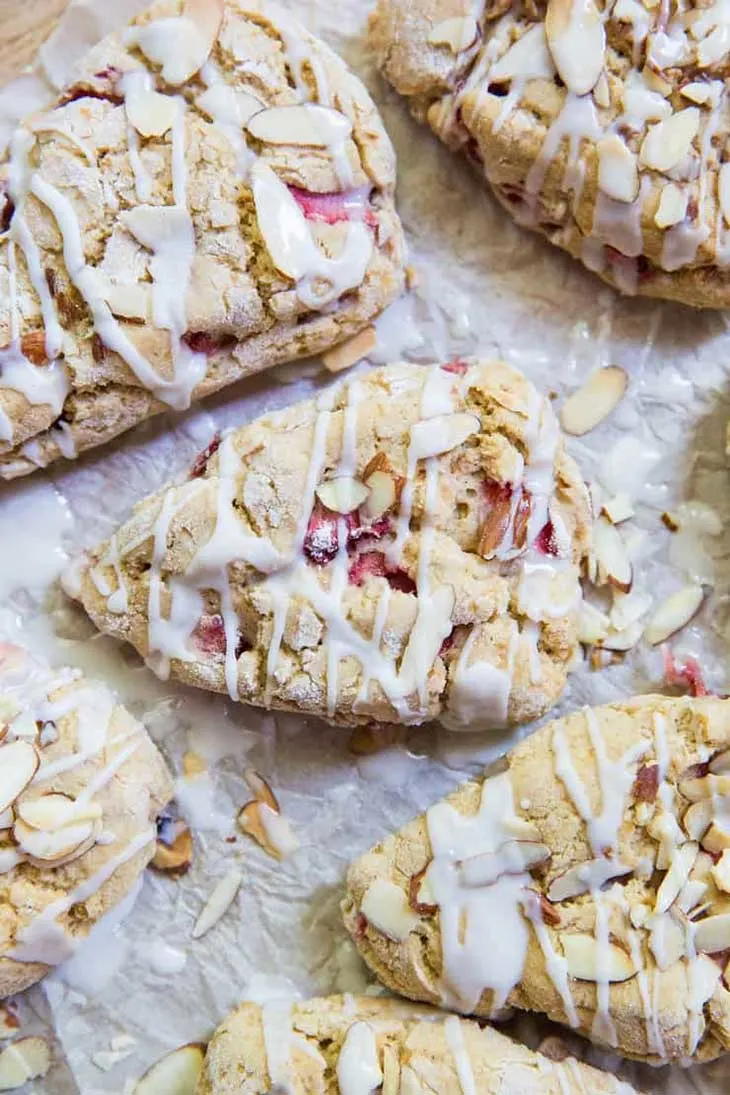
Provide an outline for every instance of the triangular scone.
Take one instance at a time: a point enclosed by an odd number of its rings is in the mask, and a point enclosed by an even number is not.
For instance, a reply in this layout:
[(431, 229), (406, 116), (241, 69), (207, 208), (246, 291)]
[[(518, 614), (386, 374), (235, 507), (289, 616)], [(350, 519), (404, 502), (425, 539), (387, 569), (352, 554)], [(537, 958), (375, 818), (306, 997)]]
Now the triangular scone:
[(503, 364), (471, 360), (432, 366), (396, 364), (329, 388), (315, 401), (304, 402), (235, 430), (197, 462), (190, 479), (142, 502), (115, 535), (72, 569), (66, 585), (102, 631), (131, 642), (157, 672), (258, 705), (320, 715), (345, 726), (369, 721), (415, 723), (439, 717), (453, 727), (494, 727), (535, 717), (553, 704), (562, 691), (576, 653), (580, 566), (590, 537), (587, 493), (573, 461), (568, 457), (551, 406), (520, 373)]
[(50, 968), (70, 957), (98, 920), (133, 892), (142, 871), (155, 852), (157, 816), (173, 794), (171, 781), (162, 758), (144, 729), (101, 683), (87, 680), (75, 669), (52, 670), (19, 647), (0, 643), (0, 999), (20, 991), (42, 978)]
[(449, 147), (463, 151), (486, 177), (499, 201), (519, 223), (538, 231), (625, 293), (667, 298), (698, 307), (726, 308), (730, 302), (730, 180), (722, 151), (728, 130), (727, 99), (728, 47), (718, 5), (655, 4), (652, 0), (604, 5), (591, 0), (530, 0), (518, 5), (502, 0), (380, 0), (371, 25), (371, 41), (385, 75), (399, 92), (408, 97), (414, 114), (430, 126)]
[(281, 1090), (296, 1095), (312, 1092), (321, 1095), (353, 1095), (357, 1092), (382, 1090), (383, 1095), (463, 1095), (586, 1095), (633, 1095), (633, 1087), (570, 1057), (558, 1063), (515, 1042), (491, 1028), (436, 1011), (385, 998), (332, 996), (297, 1003), (264, 1005), (244, 1004), (229, 1015), (210, 1041), (196, 1095), (260, 1095)]
[(395, 165), (392, 149), (370, 96), (337, 56), (268, 0), (160, 0), (126, 29), (104, 40), (80, 63), (74, 82), (48, 111), (26, 120), (15, 135), (0, 174), (0, 476), (8, 479), (99, 444), (168, 407), (179, 409), (239, 378), (280, 362), (320, 351), (357, 333), (402, 289), (404, 240), (394, 206)]
[(404, 995), (486, 1017), (507, 1005), (542, 1012), (631, 1057), (653, 1060), (708, 1060), (730, 1048), (730, 998), (725, 971), (730, 943), (730, 777), (730, 700), (645, 697), (621, 704), (585, 710), (548, 725), (508, 754), (506, 772), (464, 786), (351, 866), (344, 908), (345, 922), (365, 960), (388, 987)]

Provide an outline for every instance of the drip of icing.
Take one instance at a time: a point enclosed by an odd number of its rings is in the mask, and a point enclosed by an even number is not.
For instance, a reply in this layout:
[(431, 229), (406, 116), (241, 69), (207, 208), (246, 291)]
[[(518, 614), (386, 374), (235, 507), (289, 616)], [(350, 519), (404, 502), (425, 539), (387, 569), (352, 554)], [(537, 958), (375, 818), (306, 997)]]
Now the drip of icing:
[(379, 1089), (383, 1081), (383, 1076), (379, 1063), (377, 1045), (372, 1027), (367, 1022), (356, 1022), (348, 1030), (337, 1060), (336, 1071), (339, 1092), (343, 1095), (370, 1095)]
[(444, 1022), (444, 1029), (448, 1045), (453, 1057), (461, 1091), (465, 1095), (477, 1095), (477, 1087), (460, 1020), (455, 1016), (450, 1016)]
[(614, 1047), (617, 1043), (617, 1034), (615, 1025), (610, 1014), (610, 976), (608, 967), (610, 951), (609, 918), (608, 903), (599, 890), (593, 889), (591, 895), (595, 911), (596, 965), (596, 992), (597, 1006), (591, 1029), (592, 1036), (598, 1041)]
[(557, 954), (543, 919), (540, 903), (529, 890), (522, 905), (525, 914), (530, 921), (543, 954), (546, 970), (563, 1003), (567, 1021), (571, 1027), (577, 1028), (580, 1022), (575, 1006), (570, 986), (567, 961), (563, 955)]
[(262, 1030), (269, 1077), (269, 1090), (272, 1095), (294, 1095), (291, 1068), (292, 1016), (292, 1007), (289, 1002), (273, 1001), (264, 1004), (261, 1010)]
[(519, 633), (517, 624), (513, 622), (505, 668), (500, 668), (484, 660), (470, 661), (471, 650), (478, 634), (478, 627), (473, 627), (463, 647), (456, 666), (452, 672), (448, 696), (448, 709), (440, 720), (450, 730), (484, 731), (504, 728), (507, 724), (509, 701), (511, 693), (514, 662), (518, 644)]

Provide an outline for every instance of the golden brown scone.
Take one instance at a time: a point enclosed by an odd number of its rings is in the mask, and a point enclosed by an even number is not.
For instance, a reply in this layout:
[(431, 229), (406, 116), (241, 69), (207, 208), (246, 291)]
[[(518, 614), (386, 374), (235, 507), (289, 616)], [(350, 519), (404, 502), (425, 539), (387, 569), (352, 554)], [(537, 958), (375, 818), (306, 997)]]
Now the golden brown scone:
[(134, 889), (155, 848), (157, 816), (172, 795), (172, 784), (164, 762), (140, 723), (118, 704), (104, 685), (84, 679), (76, 669), (52, 670), (16, 645), (0, 643), (0, 999), (25, 989), (71, 955), (97, 922)]
[(178, 409), (242, 377), (284, 361), (322, 351), (362, 330), (403, 288), (403, 235), (394, 204), (395, 166), (392, 148), (368, 93), (336, 55), (268, 0), (160, 0), (124, 30), (103, 40), (78, 66), (74, 81), (48, 111), (25, 120), (12, 141), (0, 173), (0, 478), (10, 478), (100, 444), (167, 407)]
[(605, 1095), (633, 1095), (633, 1087), (570, 1057), (558, 1063), (515, 1042), (491, 1028), (425, 1008), (385, 998), (334, 996), (298, 1003), (265, 1005), (245, 1004), (236, 1009), (217, 1030), (209, 1046), (196, 1095), (262, 1095), (279, 1089), (295, 1095), (355, 1095), (364, 1091), (366, 1081), (385, 1095), (462, 1095), (463, 1091), (480, 1095)]
[(371, 41), (384, 75), (409, 100), (414, 114), (452, 148), (462, 150), (483, 171), (501, 204), (522, 224), (534, 228), (625, 293), (667, 298), (698, 307), (726, 308), (730, 302), (730, 167), (725, 166), (730, 128), (726, 82), (728, 72), (727, 15), (719, 3), (636, 0), (486, 0), (380, 0), (371, 22)]
[(583, 711), (549, 724), (508, 754), (506, 772), (465, 785), (355, 863), (349, 870), (344, 919), (364, 959), (387, 986), (403, 995), (487, 1017), (507, 1005), (545, 1013), (627, 1056), (651, 1061), (711, 1059), (730, 1048), (730, 995), (725, 968), (730, 937), (730, 700), (650, 697)]
[(454, 728), (492, 728), (533, 718), (551, 706), (562, 691), (577, 650), (577, 618), (581, 598), (579, 571), (590, 537), (587, 491), (564, 446), (550, 403), (518, 372), (504, 364), (471, 359), (427, 367), (399, 364), (376, 370), (226, 435), (217, 451), (202, 454), (189, 480), (141, 502), (117, 534), (75, 565), (66, 585), (102, 631), (132, 643), (157, 672), (258, 705), (319, 715), (346, 726), (369, 721), (415, 723), (438, 717)]

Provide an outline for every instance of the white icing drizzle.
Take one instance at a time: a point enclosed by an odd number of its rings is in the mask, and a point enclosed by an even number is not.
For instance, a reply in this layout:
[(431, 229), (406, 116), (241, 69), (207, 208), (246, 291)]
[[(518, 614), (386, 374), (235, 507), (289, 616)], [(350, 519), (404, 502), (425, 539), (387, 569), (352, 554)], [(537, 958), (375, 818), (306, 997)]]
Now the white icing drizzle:
[(356, 1022), (348, 1030), (337, 1059), (336, 1072), (338, 1087), (341, 1095), (370, 1095), (381, 1088), (383, 1077), (379, 1062), (377, 1045), (373, 1028), (366, 1022)]
[(531, 923), (544, 957), (546, 970), (563, 1003), (568, 1024), (575, 1029), (579, 1026), (579, 1019), (570, 987), (567, 959), (555, 950), (543, 919), (540, 903), (529, 890), (523, 902), (523, 911)]
[(502, 669), (482, 659), (470, 662), (471, 651), (479, 633), (478, 626), (473, 627), (462, 649), (456, 666), (452, 672), (448, 698), (448, 708), (441, 721), (449, 730), (493, 730), (506, 727), (515, 659), (518, 645), (519, 631), (517, 623), (511, 620), (512, 629), (508, 649), (506, 666)]
[(597, 1041), (613, 1046), (617, 1045), (617, 1034), (615, 1025), (610, 1014), (610, 983), (608, 966), (610, 950), (609, 915), (609, 902), (599, 890), (593, 889), (591, 895), (595, 912), (596, 964), (596, 998), (597, 1006), (591, 1029), (592, 1035)]
[(444, 1029), (448, 1045), (453, 1057), (461, 1091), (465, 1095), (477, 1095), (477, 1089), (474, 1075), (460, 1020), (455, 1016), (449, 1016), (444, 1022)]
[(262, 1030), (269, 1078), (269, 1090), (272, 1095), (294, 1095), (291, 1065), (291, 1045), (293, 1037), (292, 1024), (292, 1005), (286, 1002), (274, 1001), (264, 1005), (261, 1009)]

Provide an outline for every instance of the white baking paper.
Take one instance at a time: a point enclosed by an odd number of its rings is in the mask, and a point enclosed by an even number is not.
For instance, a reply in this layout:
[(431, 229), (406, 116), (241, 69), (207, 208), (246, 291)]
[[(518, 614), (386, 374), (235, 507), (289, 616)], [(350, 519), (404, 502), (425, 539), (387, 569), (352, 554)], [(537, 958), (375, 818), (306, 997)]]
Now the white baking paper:
[[(395, 734), (389, 750), (359, 763), (348, 751), (348, 734), (312, 720), (267, 714), (155, 679), (130, 652), (97, 635), (53, 586), (57, 574), (74, 551), (107, 535), (139, 499), (185, 469), (216, 431), (313, 393), (331, 378), (312, 362), (287, 366), (228, 390), (184, 416), (165, 415), (73, 465), (63, 464), (0, 490), (0, 629), (48, 656), (105, 678), (143, 719), (178, 773), (185, 750), (206, 756), (212, 776), (179, 786), (179, 800), (195, 831), (195, 866), (178, 882), (149, 873), (124, 924), (108, 924), (95, 933), (90, 956), (48, 979), (20, 1001), (24, 1026), (55, 1029), (57, 1064), (46, 1080), (33, 1086), (38, 1095), (108, 1095), (126, 1092), (150, 1063), (179, 1043), (202, 1040), (241, 998), (363, 990), (371, 982), (340, 925), (338, 907), (347, 863), (506, 748), (510, 739), (450, 735), (431, 727)], [(657, 599), (692, 578), (711, 590), (701, 615), (674, 642), (675, 651), (699, 657), (711, 688), (727, 693), (730, 613), (727, 468), (725, 448), (730, 350), (727, 315), (620, 297), (546, 242), (513, 226), (472, 171), (411, 120), (404, 105), (378, 78), (364, 45), (368, 5), (358, 0), (290, 0), (291, 10), (343, 55), (370, 88), (381, 108), (399, 156), (399, 203), (421, 285), (378, 321), (379, 345), (373, 364), (405, 358), (420, 361), (471, 353), (505, 357), (560, 400), (600, 365), (619, 364), (630, 373), (629, 395), (610, 420), (571, 447), (587, 478), (600, 480), (608, 494), (629, 491), (638, 513), (625, 527), (635, 561), (636, 587)], [(23, 84), (36, 104), (65, 78), (67, 62), (105, 28), (142, 5), (136, 0), (74, 0), (53, 41), (42, 50), (43, 67)], [(270, 780), (301, 845), (291, 858), (279, 865), (240, 833), (233, 842), (235, 812), (250, 796), (241, 775), (250, 765)], [(663, 669), (659, 653), (640, 646), (621, 664), (598, 673), (579, 667), (559, 711), (662, 687)], [(730, 1062), (688, 1070), (655, 1070), (624, 1064), (571, 1037), (576, 1052), (622, 1073), (649, 1092), (721, 1094), (730, 1090)], [(243, 872), (243, 885), (231, 910), (205, 937), (192, 942), (192, 927), (214, 885), (234, 866)], [(510, 1028), (534, 1045), (550, 1026), (522, 1016)], [(659, 516), (682, 505), (687, 531), (672, 538)], [(0, 95), (0, 142), (4, 121), (20, 112), (18, 90)]]

